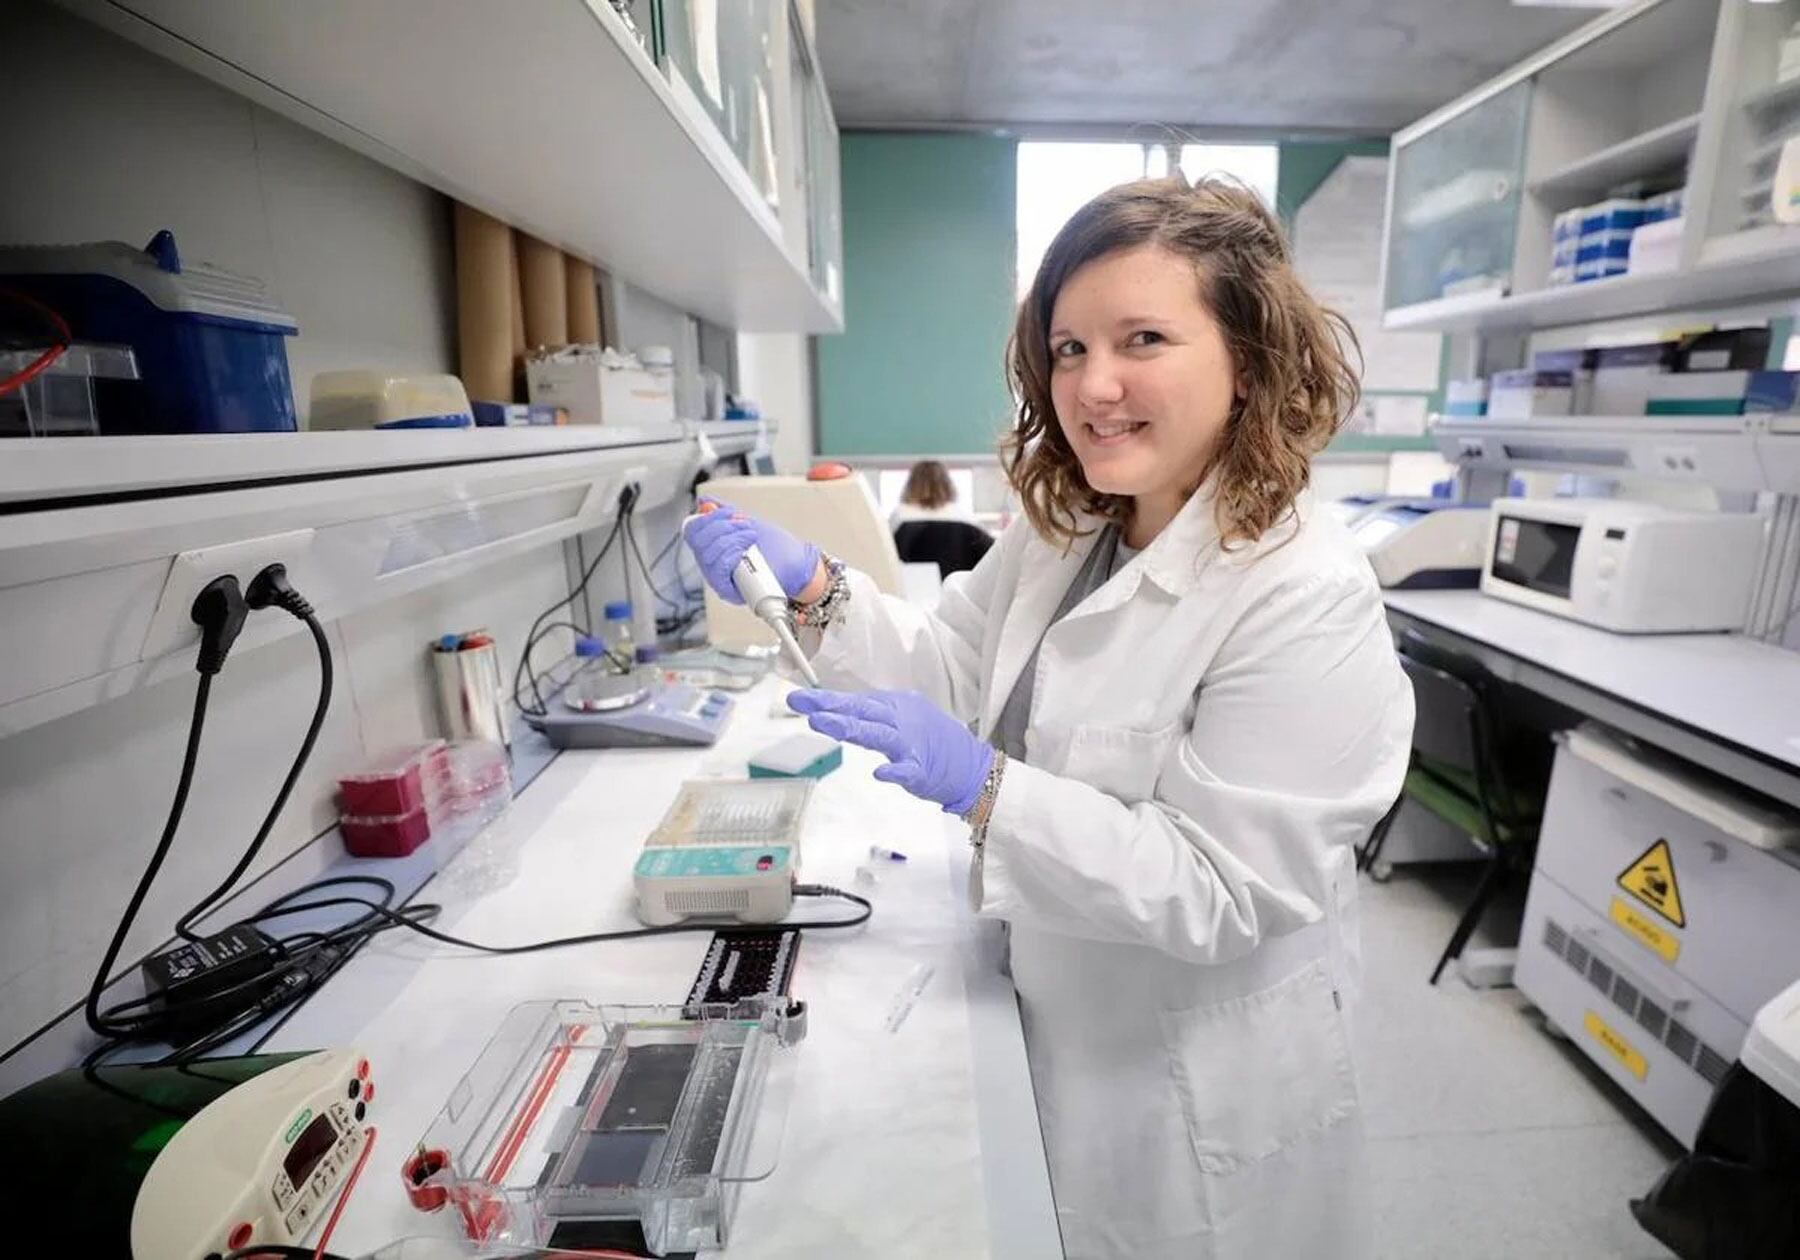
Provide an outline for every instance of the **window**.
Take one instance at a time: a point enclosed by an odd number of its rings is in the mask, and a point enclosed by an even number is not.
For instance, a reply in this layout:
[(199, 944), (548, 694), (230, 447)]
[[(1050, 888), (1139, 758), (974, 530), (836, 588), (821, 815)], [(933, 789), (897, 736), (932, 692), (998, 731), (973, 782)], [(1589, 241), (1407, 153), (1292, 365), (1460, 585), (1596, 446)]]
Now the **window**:
[[(1045, 252), (1067, 219), (1092, 197), (1109, 188), (1134, 179), (1168, 175), (1172, 146), (1161, 143), (1096, 142), (1022, 142), (1017, 149), (1017, 291), (1021, 298), (1029, 288)], [(1230, 174), (1258, 192), (1271, 207), (1275, 203), (1279, 148), (1272, 144), (1192, 144), (1181, 145), (1177, 161), (1182, 174), (1191, 180), (1207, 174)]]

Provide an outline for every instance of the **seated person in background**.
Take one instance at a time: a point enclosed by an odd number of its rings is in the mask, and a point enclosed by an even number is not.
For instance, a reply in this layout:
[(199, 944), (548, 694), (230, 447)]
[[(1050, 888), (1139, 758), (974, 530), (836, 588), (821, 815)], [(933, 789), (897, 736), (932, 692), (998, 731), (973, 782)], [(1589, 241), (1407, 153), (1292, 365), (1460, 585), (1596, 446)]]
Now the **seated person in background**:
[(942, 577), (974, 568), (992, 545), (992, 537), (955, 504), (955, 490), (945, 466), (939, 461), (927, 460), (916, 463), (911, 469), (899, 503), (890, 518), (900, 559), (907, 562), (936, 562)]

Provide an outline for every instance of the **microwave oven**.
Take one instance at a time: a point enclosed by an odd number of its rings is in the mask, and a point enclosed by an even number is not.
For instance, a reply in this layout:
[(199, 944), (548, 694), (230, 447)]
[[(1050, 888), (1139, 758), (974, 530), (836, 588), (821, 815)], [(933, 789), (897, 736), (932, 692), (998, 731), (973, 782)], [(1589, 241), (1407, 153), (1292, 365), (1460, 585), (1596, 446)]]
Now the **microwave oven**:
[(1495, 499), (1479, 589), (1487, 595), (1623, 633), (1742, 630), (1764, 547), (1766, 520), (1755, 514), (1691, 511), (1615, 499)]

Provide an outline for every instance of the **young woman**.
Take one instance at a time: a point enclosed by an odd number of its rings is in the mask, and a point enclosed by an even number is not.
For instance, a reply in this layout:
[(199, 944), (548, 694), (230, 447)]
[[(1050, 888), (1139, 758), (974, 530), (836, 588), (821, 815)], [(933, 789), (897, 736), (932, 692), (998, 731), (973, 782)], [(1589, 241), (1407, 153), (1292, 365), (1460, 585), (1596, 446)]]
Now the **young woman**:
[(934, 459), (916, 462), (910, 469), (898, 503), (888, 519), (891, 528), (910, 521), (948, 519), (969, 520), (966, 505), (957, 505), (955, 488), (943, 463)]
[(1065, 1247), (1070, 1257), (1337, 1257), (1365, 1252), (1360, 1106), (1346, 1018), (1355, 967), (1353, 850), (1400, 791), (1413, 710), (1369, 568), (1342, 528), (1307, 493), (1310, 459), (1329, 439), (1357, 393), (1340, 321), (1303, 291), (1278, 224), (1252, 192), (1224, 182), (1133, 182), (1102, 194), (1072, 217), (1050, 248), (1018, 313), (1009, 364), (1020, 408), (1003, 462), (1026, 512), (975, 570), (947, 581), (936, 612), (926, 616), (787, 532), (724, 510), (690, 523), (687, 536), (709, 581), (728, 598), (735, 559), (755, 541), (792, 597), (819, 674), (843, 691), (796, 691), (789, 702), (820, 731), (883, 753), (876, 775), (967, 819), (974, 848), (971, 887), (981, 912), (1010, 923), (1011, 956)]

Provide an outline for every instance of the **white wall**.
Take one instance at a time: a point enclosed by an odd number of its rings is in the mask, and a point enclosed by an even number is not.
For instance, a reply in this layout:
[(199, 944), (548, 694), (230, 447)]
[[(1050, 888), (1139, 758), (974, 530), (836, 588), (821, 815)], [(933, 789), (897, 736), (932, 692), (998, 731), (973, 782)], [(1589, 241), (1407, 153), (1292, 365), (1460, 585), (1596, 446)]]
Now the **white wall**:
[[(0, 1052), (62, 1013), (85, 992), (109, 935), (154, 845), (172, 796), (194, 693), (193, 675), (80, 712), (0, 742), (0, 971)], [(561, 546), (550, 546), (329, 625), (337, 676), (334, 698), (320, 742), (255, 872), (306, 845), (334, 822), (334, 776), (358, 765), (368, 752), (439, 735), (425, 644), (438, 632), (486, 627), (497, 637), (508, 680), (530, 618), (568, 590)], [(291, 636), (233, 657), (215, 682), (194, 786), (175, 846), (120, 958), (128, 964), (166, 939), (177, 915), (224, 876), (254, 833), (303, 736), (317, 693), (317, 666), (310, 636)]]
[(172, 228), (182, 254), (262, 279), (301, 329), (289, 343), (290, 370), (302, 417), (315, 371), (361, 365), (430, 373), (454, 371), (454, 298), (448, 202), (436, 193), (39, 0), (8, 0), (0, 41), (0, 117), (7, 118), (8, 187), (0, 202), (0, 244), (70, 244), (115, 239), (142, 246), (159, 228)]
[(805, 473), (815, 452), (810, 338), (803, 334), (738, 334), (738, 372), (740, 393), (758, 404), (763, 415), (779, 422), (773, 444), (778, 472), (793, 475)]
[[(146, 242), (160, 227), (172, 228), (184, 255), (260, 277), (302, 327), (288, 354), (302, 404), (311, 372), (365, 364), (417, 371), (454, 370), (454, 303), (447, 203), (442, 197), (57, 9), (31, 2), (6, 4), (0, 24), (0, 116), (9, 119), (9, 180), (0, 200), (0, 243)], [(154, 845), (170, 802), (193, 696), (191, 674), (0, 741), (0, 1054), (80, 1001), (124, 903)], [(334, 778), (372, 751), (440, 733), (425, 646), (439, 632), (485, 627), (495, 634), (509, 680), (529, 619), (569, 590), (564, 547), (552, 545), (328, 625), (339, 677), (325, 732), (257, 870), (305, 847), (333, 823)], [(224, 876), (254, 832), (296, 749), (315, 700), (317, 674), (309, 637), (297, 636), (234, 657), (216, 683), (195, 785), (175, 847), (120, 959), (127, 965), (167, 938), (176, 916)], [(596, 599), (617, 597), (623, 580), (611, 558), (596, 582)], [(323, 864), (336, 850), (317, 844), (303, 860)], [(566, 636), (540, 653), (549, 660), (568, 651)], [(667, 537), (643, 535), (652, 553)]]

